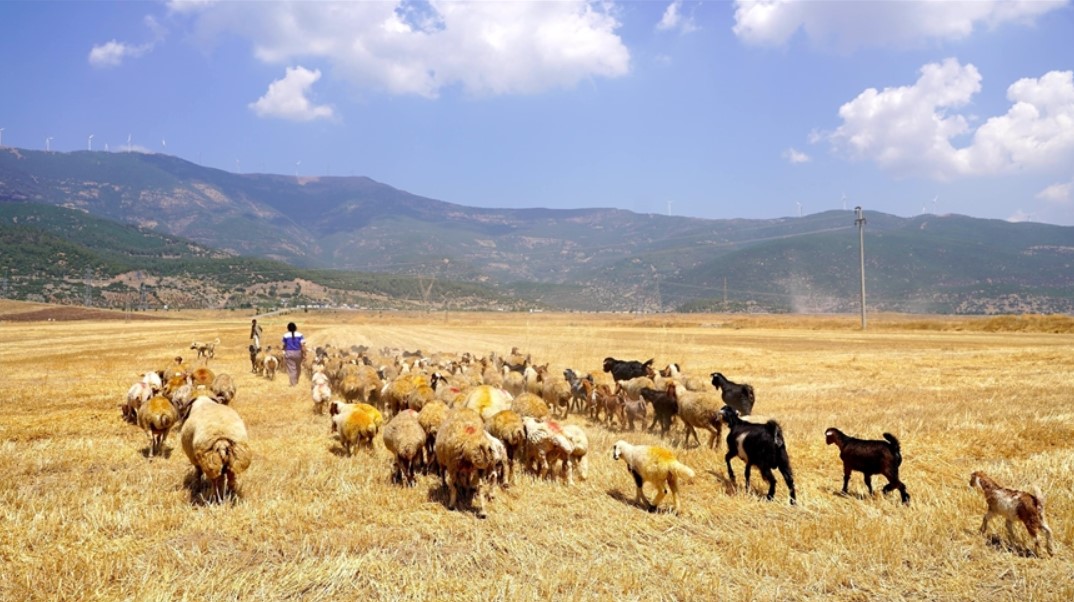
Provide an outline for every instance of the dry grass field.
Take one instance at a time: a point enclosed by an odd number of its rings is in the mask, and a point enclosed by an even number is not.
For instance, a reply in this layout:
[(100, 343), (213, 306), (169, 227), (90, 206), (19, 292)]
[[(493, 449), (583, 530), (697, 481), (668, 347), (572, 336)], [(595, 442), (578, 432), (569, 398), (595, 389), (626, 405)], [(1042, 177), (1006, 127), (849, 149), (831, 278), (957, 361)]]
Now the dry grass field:
[[(797, 479), (799, 506), (790, 506), (782, 479), (772, 503), (757, 494), (763, 482), (755, 471), (753, 494), (742, 489), (742, 464), (736, 460), (737, 492), (727, 481), (722, 452), (680, 448), (681, 424), (674, 429), (670, 444), (698, 476), (684, 488), (681, 513), (648, 513), (634, 504), (634, 484), (623, 462), (612, 461), (610, 448), (619, 437), (634, 443), (659, 443), (652, 434), (612, 432), (572, 415), (590, 434), (590, 475), (573, 487), (528, 476), (489, 504), (489, 518), (480, 521), (471, 510), (447, 511), (445, 490), (429, 475), (409, 490), (389, 483), (389, 456), (378, 437), (375, 451), (342, 458), (326, 417), (312, 414), (308, 380), (290, 389), (285, 373), (272, 382), (250, 374), (246, 351), (249, 317), (228, 313), (183, 313), (157, 320), (7, 321), (34, 308), (0, 303), (0, 475), (0, 600), (20, 600), (1059, 600), (1074, 600), (1074, 333), (997, 331), (970, 320), (876, 317), (865, 334), (848, 318), (462, 314), (297, 314), (263, 319), (267, 340), (274, 341), (292, 318), (313, 344), (388, 346), (433, 351), (506, 352), (515, 345), (556, 369), (599, 371), (603, 357), (681, 362), (687, 373), (706, 375), (714, 369), (757, 388), (756, 413), (780, 419)], [(222, 339), (211, 367), (238, 379), (235, 407), (247, 423), (255, 456), (233, 505), (195, 504), (189, 484), (192, 470), (173, 432), (166, 457), (147, 459), (145, 434), (121, 420), (118, 405), (138, 374), (189, 352), (191, 340)], [(1012, 545), (998, 520), (987, 537), (977, 534), (985, 506), (981, 494), (966, 485), (973, 470), (985, 470), (1009, 487), (1044, 490), (1058, 553), (1036, 558), (1020, 525)], [(867, 498), (860, 475), (853, 476), (850, 497), (839, 494), (842, 472), (837, 450), (823, 443), (829, 425), (865, 439), (896, 433), (903, 447), (902, 475), (914, 500), (902, 507), (896, 494)]]

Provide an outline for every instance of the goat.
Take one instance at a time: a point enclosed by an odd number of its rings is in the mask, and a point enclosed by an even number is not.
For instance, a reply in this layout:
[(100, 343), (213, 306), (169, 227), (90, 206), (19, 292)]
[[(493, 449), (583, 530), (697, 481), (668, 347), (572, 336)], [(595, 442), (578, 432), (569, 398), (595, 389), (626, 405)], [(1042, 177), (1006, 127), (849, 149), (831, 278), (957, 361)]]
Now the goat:
[(588, 374), (581, 376), (568, 367), (563, 373), (565, 380), (570, 384), (571, 394), (568, 411), (573, 410), (580, 413), (585, 411), (588, 406), (589, 392), (584, 385), (587, 381), (591, 387), (594, 383), (592, 375)]
[(655, 378), (655, 373), (652, 367), (653, 359), (643, 362), (631, 360), (629, 361), (619, 360), (612, 357), (606, 357), (603, 363), (603, 371), (611, 374), (615, 381), (629, 380), (636, 377), (644, 376), (650, 378)]
[(669, 383), (666, 390), (662, 391), (645, 387), (640, 391), (643, 398), (653, 405), (654, 411), (653, 420), (648, 429), (650, 432), (659, 420), (661, 427), (661, 438), (666, 437), (673, 420), (679, 409), (674, 383)]
[(839, 448), (844, 472), (842, 492), (848, 494), (848, 484), (852, 471), (857, 471), (863, 474), (870, 496), (874, 494), (870, 478), (877, 473), (886, 477), (888, 482), (883, 489), (884, 494), (896, 489), (900, 492), (902, 503), (909, 504), (910, 497), (899, 477), (899, 468), (902, 461), (901, 448), (898, 440), (890, 433), (883, 433), (884, 440), (865, 440), (847, 436), (837, 428), (830, 428), (825, 431), (826, 445), (834, 444)]
[(782, 475), (790, 493), (790, 504), (796, 504), (796, 494), (792, 471), (781, 428), (777, 422), (770, 420), (764, 424), (755, 424), (743, 421), (736, 410), (730, 406), (724, 406), (721, 410), (722, 420), (730, 427), (727, 439), (728, 451), (725, 458), (729, 478), (733, 484), (735, 479), (731, 464), (733, 458), (738, 457), (745, 461), (745, 487), (749, 489), (751, 468), (755, 465), (760, 469), (762, 476), (770, 486), (766, 498), (771, 501), (774, 497), (776, 481), (771, 469), (777, 468)]
[(722, 373), (716, 372), (711, 373), (711, 381), (713, 386), (721, 391), (721, 395), (724, 403), (732, 407), (738, 412), (740, 416), (747, 416), (752, 413), (755, 402), (755, 396), (753, 387), (748, 384), (740, 384), (729, 381)]
[(969, 483), (970, 487), (980, 487), (985, 497), (988, 507), (979, 531), (986, 534), (989, 521), (994, 516), (1002, 516), (1006, 522), (1006, 529), (1010, 540), (1015, 540), (1013, 529), (1013, 521), (1018, 520), (1024, 524), (1029, 534), (1034, 540), (1034, 550), (1039, 556), (1040, 540), (1040, 530), (1046, 535), (1046, 547), (1049, 553), (1054, 555), (1051, 528), (1045, 523), (1044, 510), (1044, 497), (1040, 489), (1035, 487), (1034, 494), (1002, 487), (994, 480), (982, 472), (978, 471), (971, 474)]

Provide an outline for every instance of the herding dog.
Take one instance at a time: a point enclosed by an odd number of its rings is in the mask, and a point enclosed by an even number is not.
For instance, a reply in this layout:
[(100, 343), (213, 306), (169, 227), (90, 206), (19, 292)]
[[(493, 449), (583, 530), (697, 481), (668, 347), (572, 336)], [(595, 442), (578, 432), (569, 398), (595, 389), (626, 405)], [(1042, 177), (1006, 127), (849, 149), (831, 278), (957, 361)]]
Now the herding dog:
[(214, 341), (205, 343), (196, 341), (192, 343), (190, 348), (196, 350), (199, 358), (205, 357), (210, 359), (215, 357), (215, 347), (220, 343), (220, 339), (217, 337)]

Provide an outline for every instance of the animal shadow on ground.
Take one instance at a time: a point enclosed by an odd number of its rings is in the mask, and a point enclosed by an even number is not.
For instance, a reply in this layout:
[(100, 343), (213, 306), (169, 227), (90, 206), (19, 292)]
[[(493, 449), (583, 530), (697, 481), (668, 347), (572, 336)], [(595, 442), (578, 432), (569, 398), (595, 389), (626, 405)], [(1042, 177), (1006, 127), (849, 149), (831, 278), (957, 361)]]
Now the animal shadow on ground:
[[(629, 496), (618, 490), (613, 489), (609, 489), (605, 491), (608, 496), (625, 505), (645, 511), (650, 511), (648, 507), (643, 506), (636, 502), (635, 498)], [(660, 513), (674, 513), (670, 506), (666, 507), (661, 507), (651, 512)]]
[(139, 451), (143, 458), (152, 459), (156, 457), (162, 457), (165, 459), (170, 459), (171, 456), (174, 449), (174, 447), (162, 447), (161, 453), (155, 456), (150, 456), (150, 446), (146, 446)]
[[(987, 544), (991, 547), (999, 551), (1007, 552), (1023, 558), (1031, 558), (1036, 557), (1035, 552), (1031, 549), (1020, 545), (1016, 545), (1006, 540), (998, 534), (990, 534), (987, 538)], [(975, 536), (978, 532), (972, 532)]]
[(708, 474), (712, 475), (723, 487), (727, 495), (731, 495), (738, 491), (738, 486), (724, 475), (713, 470), (707, 470)]
[[(439, 479), (435, 485), (428, 488), (427, 495), (427, 499), (431, 502), (438, 503), (448, 510), (450, 495), (447, 487)], [(455, 511), (476, 515), (476, 510), (472, 504), (474, 491), (468, 488), (462, 488), (458, 488), (457, 503)], [(487, 505), (489, 500), (486, 500), (486, 507)]]
[(841, 489), (836, 488), (832, 488), (828, 491), (835, 497), (850, 499), (854, 499), (863, 501), (873, 499), (867, 492), (858, 491), (843, 493)]
[[(212, 505), (210, 498), (212, 494), (212, 485), (208, 481), (198, 478), (196, 470), (191, 469), (185, 476), (183, 482), (183, 488), (188, 491), (188, 495), (189, 503), (194, 506), (208, 506)], [(225, 502), (233, 505), (237, 502), (239, 495), (238, 491), (231, 491)]]

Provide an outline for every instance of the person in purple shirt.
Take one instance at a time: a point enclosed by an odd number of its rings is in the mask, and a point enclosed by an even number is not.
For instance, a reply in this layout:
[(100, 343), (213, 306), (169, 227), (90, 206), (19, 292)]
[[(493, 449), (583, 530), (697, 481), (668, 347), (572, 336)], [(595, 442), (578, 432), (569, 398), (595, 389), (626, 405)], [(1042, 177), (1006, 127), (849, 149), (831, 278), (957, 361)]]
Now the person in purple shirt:
[(297, 326), (293, 321), (287, 324), (287, 332), (282, 338), (285, 363), (291, 386), (296, 386), (299, 380), (301, 364), (305, 351), (305, 342), (302, 334), (297, 331)]

